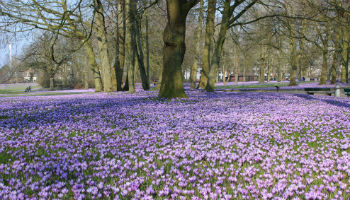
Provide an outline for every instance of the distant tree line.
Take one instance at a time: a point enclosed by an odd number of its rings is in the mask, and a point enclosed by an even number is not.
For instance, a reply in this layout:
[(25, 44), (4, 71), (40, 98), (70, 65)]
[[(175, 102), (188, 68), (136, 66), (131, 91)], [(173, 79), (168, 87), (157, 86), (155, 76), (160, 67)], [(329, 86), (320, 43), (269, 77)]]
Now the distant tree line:
[(8, 32), (32, 31), (36, 36), (33, 42), (23, 53), (20, 59), (20, 65), (40, 70), (42, 84), (53, 89), (58, 84), (70, 87), (94, 87), (96, 92), (128, 91), (135, 93), (135, 82), (141, 82), (144, 90), (149, 90), (152, 81), (157, 80), (159, 84), (159, 96), (169, 98), (186, 97), (184, 89), (184, 77), (186, 73), (192, 88), (201, 88), (209, 92), (214, 91), (216, 82), (220, 79), (225, 83), (230, 80), (245, 81), (251, 77), (257, 77), (260, 82), (275, 80), (280, 81), (288, 78), (291, 85), (296, 85), (298, 80), (319, 79), (320, 85), (330, 81), (333, 85), (336, 81), (349, 82), (349, 59), (350, 15), (349, 2), (344, 0), (193, 0), (116, 0), (42, 1), (38, 0), (20, 1), (2, 0), (0, 4), (0, 30)]

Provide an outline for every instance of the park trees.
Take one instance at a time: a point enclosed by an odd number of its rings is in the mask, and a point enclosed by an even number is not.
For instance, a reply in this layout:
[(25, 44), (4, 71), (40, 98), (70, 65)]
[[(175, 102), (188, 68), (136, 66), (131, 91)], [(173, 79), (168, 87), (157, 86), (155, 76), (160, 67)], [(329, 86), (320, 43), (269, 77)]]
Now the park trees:
[[(60, 69), (65, 64), (70, 61), (71, 57), (71, 52), (65, 51), (64, 47), (69, 41), (65, 40), (61, 40), (58, 42), (57, 39), (58, 36), (53, 34), (49, 32), (45, 32), (42, 36), (37, 37), (35, 42), (26, 50), (26, 53), (23, 59), (23, 63), (28, 66), (32, 68), (41, 70), (43, 73), (44, 82), (45, 80), (49, 81), (43, 85), (47, 84), (52, 91), (55, 85), (55, 76)], [(52, 43), (56, 43), (59, 43), (53, 47)]]
[(214, 91), (215, 83), (215, 76), (220, 63), (222, 54), (223, 46), (228, 28), (234, 26), (234, 24), (237, 20), (241, 18), (244, 13), (245, 13), (253, 6), (257, 3), (257, 0), (247, 0), (235, 1), (231, 6), (231, 0), (226, 0), (224, 3), (224, 7), (222, 19), (220, 26), (220, 30), (217, 38), (215, 44), (214, 52), (212, 58), (210, 67), (209, 72), (208, 81), (205, 88), (206, 90), (211, 92)]
[[(90, 69), (94, 72), (95, 91), (98, 92), (103, 90), (102, 80), (99, 67), (94, 60), (96, 59), (92, 43), (88, 42), (92, 34), (93, 23), (95, 18), (90, 16), (94, 13), (94, 9), (91, 10), (88, 3), (84, 1), (71, 2), (63, 1), (41, 1), (33, 0), (29, 1), (1, 1), (0, 4), (4, 18), (0, 26), (8, 31), (25, 31), (37, 29), (44, 31), (48, 31), (62, 36), (68, 38), (73, 38), (81, 41), (81, 46), (84, 46), (87, 52)], [(21, 30), (17, 30), (19, 26)], [(92, 4), (97, 6), (97, 4)]]
[(186, 23), (186, 19), (187, 15), (191, 8), (197, 4), (200, 0), (167, 0), (167, 17), (168, 21), (163, 33), (164, 48), (163, 53), (163, 66), (161, 87), (159, 92), (159, 96), (168, 98), (187, 97), (184, 91), (182, 70), (181, 67), (186, 49), (185, 40)]
[(200, 80), (199, 85), (198, 87), (204, 89), (208, 83), (210, 66), (210, 53), (213, 49), (212, 48), (212, 39), (215, 30), (214, 21), (216, 9), (216, 0), (208, 0), (208, 7), (206, 20), (205, 37), (205, 42), (203, 50), (202, 68)]
[(198, 17), (198, 23), (196, 28), (195, 37), (195, 58), (192, 66), (191, 69), (190, 79), (191, 85), (190, 87), (193, 89), (196, 88), (196, 78), (200, 56), (201, 39), (202, 31), (202, 24), (204, 8), (204, 1), (202, 0), (200, 0), (200, 7)]

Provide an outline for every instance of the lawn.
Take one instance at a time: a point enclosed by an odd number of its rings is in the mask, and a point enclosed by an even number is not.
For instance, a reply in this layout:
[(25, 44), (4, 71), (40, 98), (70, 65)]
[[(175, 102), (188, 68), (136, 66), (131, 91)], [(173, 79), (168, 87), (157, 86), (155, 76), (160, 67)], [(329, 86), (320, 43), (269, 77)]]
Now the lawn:
[[(80, 89), (71, 90), (73, 89), (59, 90), (55, 90), (51, 91), (47, 88), (43, 88), (39, 85), (34, 83), (20, 83), (18, 84), (0, 84), (0, 98), (3, 97), (10, 97), (31, 96), (47, 96), (64, 95), (68, 95), (88, 93), (92, 93), (95, 91), (92, 89)], [(29, 86), (31, 86), (31, 92), (25, 92), (25, 89)]]
[(133, 95), (123, 92), (112, 95), (102, 94), (79, 94), (60, 96), (14, 97), (0, 98), (0, 199), (23, 199), (27, 198), (60, 199), (270, 199), (274, 197), (278, 199), (350, 199), (350, 99), (296, 94), (270, 93), (210, 93), (194, 91), (188, 91), (189, 98), (180, 100), (167, 100), (156, 98), (157, 92), (139, 92)]
[(21, 84), (23, 83), (19, 84), (0, 84), (0, 95), (3, 94), (9, 94), (14, 95), (21, 94), (25, 94), (25, 89), (29, 86), (31, 86), (31, 89), (34, 90), (41, 88), (42, 87), (36, 84), (30, 83), (24, 84), (26, 83)]

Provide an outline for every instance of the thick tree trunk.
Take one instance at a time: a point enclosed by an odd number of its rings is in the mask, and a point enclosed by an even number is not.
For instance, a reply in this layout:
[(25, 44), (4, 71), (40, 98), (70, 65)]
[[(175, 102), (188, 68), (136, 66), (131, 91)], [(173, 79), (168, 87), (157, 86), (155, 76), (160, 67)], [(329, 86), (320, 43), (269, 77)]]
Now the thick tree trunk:
[(296, 54), (296, 43), (294, 38), (290, 38), (290, 70), (290, 81), (289, 86), (295, 86), (297, 85), (296, 80), (297, 71)]
[(203, 51), (202, 68), (200, 80), (199, 85), (198, 87), (204, 89), (208, 83), (210, 66), (210, 58), (211, 44), (211, 40), (214, 34), (215, 26), (214, 27), (214, 22), (216, 7), (216, 0), (208, 0), (208, 9), (207, 14), (206, 25), (205, 42)]
[[(160, 89), (159, 96), (168, 98), (187, 97), (184, 91), (183, 84), (183, 79), (181, 67), (183, 60), (185, 52), (185, 36), (186, 22), (185, 24), (186, 17), (181, 16), (181, 8), (174, 8), (178, 15), (173, 15), (170, 11), (172, 4), (168, 3), (168, 23), (164, 31), (163, 39), (165, 44), (163, 58), (163, 67), (161, 87)], [(183, 19), (177, 19), (181, 18)]]
[(100, 0), (94, 0), (96, 13), (96, 17), (97, 37), (97, 44), (98, 44), (100, 60), (102, 68), (102, 74), (104, 87), (104, 91), (107, 92), (111, 92), (116, 89), (116, 81), (112, 80), (115, 79), (115, 72), (113, 68), (111, 67), (109, 59), (108, 45), (106, 29), (105, 25), (104, 12), (102, 4)]
[(163, 52), (163, 66), (161, 87), (159, 93), (159, 97), (172, 98), (186, 98), (187, 96), (184, 91), (182, 70), (181, 67), (186, 49), (185, 44), (186, 18), (189, 11), (196, 3), (196, 1), (190, 2), (184, 4), (181, 0), (167, 0), (167, 17), (168, 21), (163, 34), (163, 40), (165, 45)]
[(90, 41), (87, 41), (84, 46), (86, 50), (88, 62), (89, 65), (91, 70), (92, 70), (94, 79), (95, 87), (95, 92), (101, 92), (103, 89), (102, 85), (102, 81), (98, 65), (97, 65), (95, 56), (92, 45)]
[(200, 57), (200, 49), (202, 30), (202, 22), (203, 18), (204, 4), (203, 0), (201, 0), (200, 3), (200, 12), (198, 18), (198, 24), (196, 30), (195, 40), (196, 44), (195, 53), (195, 57), (194, 62), (191, 69), (190, 79), (191, 85), (190, 87), (193, 89), (197, 88), (196, 87), (196, 81), (198, 66), (199, 61)]

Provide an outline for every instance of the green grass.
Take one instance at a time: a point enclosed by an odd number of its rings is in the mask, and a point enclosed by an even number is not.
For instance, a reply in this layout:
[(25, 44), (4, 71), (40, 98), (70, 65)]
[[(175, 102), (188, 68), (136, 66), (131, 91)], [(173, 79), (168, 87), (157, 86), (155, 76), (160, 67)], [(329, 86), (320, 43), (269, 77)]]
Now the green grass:
[[(29, 86), (23, 85), (19, 85), (13, 84), (15, 85), (10, 85), (5, 88), (7, 89), (0, 89), (0, 94), (25, 94), (25, 89)], [(31, 86), (32, 91), (34, 89), (36, 89), (40, 88), (42, 87), (38, 85), (36, 86)]]

